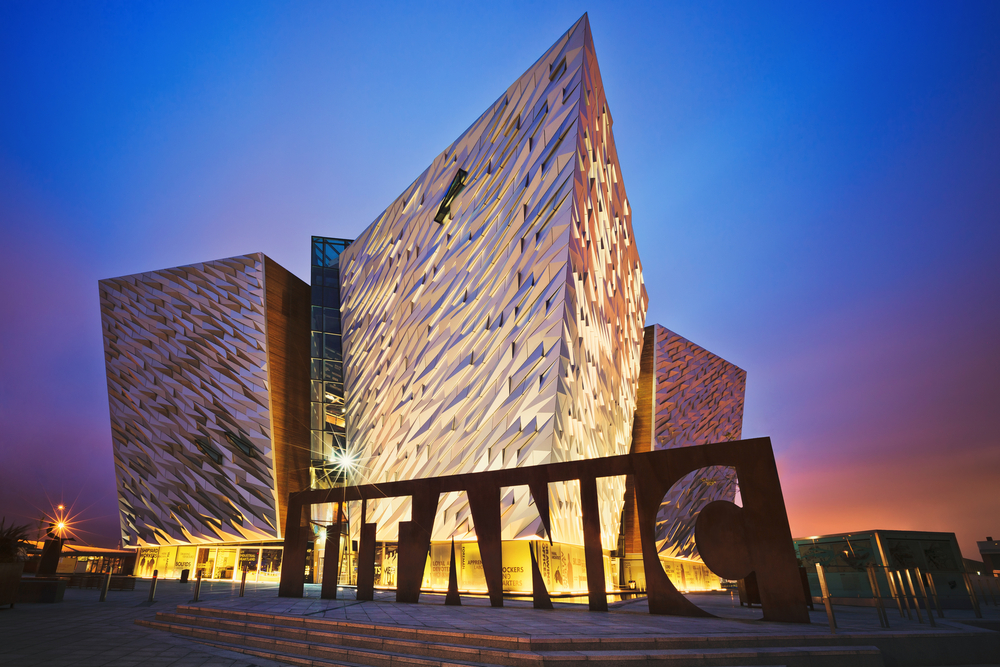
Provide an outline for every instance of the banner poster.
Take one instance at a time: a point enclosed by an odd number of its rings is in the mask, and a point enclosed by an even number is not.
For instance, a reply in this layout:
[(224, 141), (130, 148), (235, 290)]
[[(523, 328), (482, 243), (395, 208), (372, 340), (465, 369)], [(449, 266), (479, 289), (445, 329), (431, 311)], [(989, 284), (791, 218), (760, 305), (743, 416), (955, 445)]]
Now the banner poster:
[(150, 577), (154, 568), (159, 549), (157, 548), (139, 548), (136, 569), (136, 574), (141, 577)]
[(571, 585), (571, 590), (576, 591), (584, 591), (588, 590), (587, 582), (585, 554), (583, 547), (579, 546), (565, 545), (561, 548), (569, 552), (569, 561), (571, 565), (570, 572), (572, 584)]
[(571, 582), (569, 578), (570, 566), (561, 545), (554, 544), (549, 547), (550, 559), (550, 575), (546, 580), (546, 584), (550, 592), (556, 593), (566, 591), (571, 589)]
[[(583, 546), (551, 544), (543, 540), (502, 541), (501, 548), (503, 587), (505, 592), (531, 593), (533, 587), (530, 549), (534, 548), (540, 572), (549, 592), (583, 591), (587, 589), (586, 567)], [(477, 542), (455, 542), (458, 589), (465, 591), (486, 592), (487, 585)], [(448, 586), (451, 548), (451, 542), (432, 542), (423, 573), (422, 587), (428, 589), (446, 590)], [(613, 587), (614, 580), (610, 558), (604, 557), (606, 584), (609, 588)]]
[(717, 589), (719, 585), (719, 578), (715, 575), (702, 563), (694, 561), (683, 561), (676, 559), (661, 558), (660, 560), (665, 572), (673, 585), (680, 591), (705, 590)]
[(546, 584), (547, 590), (552, 590), (551, 555), (551, 549), (548, 542), (539, 540), (531, 543), (535, 550), (536, 560), (542, 577)]
[(280, 580), (280, 569), (282, 554), (282, 550), (278, 548), (272, 549), (264, 548), (262, 552), (261, 562), (259, 576), (259, 580), (271, 580), (276, 581)]
[[(477, 542), (462, 542), (460, 551), (461, 555), (460, 563), (461, 567), (458, 572), (459, 580), (459, 588), (463, 590), (487, 590), (485, 575)], [(458, 544), (456, 544), (456, 551), (458, 556)]]
[[(431, 543), (430, 550), (425, 568), (422, 586), (426, 588), (447, 589), (450, 570), (451, 550), (451, 541), (442, 543)], [(456, 559), (458, 555), (458, 547), (456, 543)]]
[(176, 547), (161, 547), (156, 561), (155, 568), (160, 578), (169, 577), (173, 575), (173, 564), (176, 551)]
[(690, 590), (707, 590), (719, 588), (719, 577), (712, 574), (710, 570), (703, 563), (695, 562), (689, 562), (685, 564), (685, 570)]
[(255, 572), (257, 569), (259, 550), (257, 549), (241, 549), (239, 553), (237, 570), (241, 573), (244, 569), (250, 572)]
[(681, 561), (670, 559), (661, 559), (664, 570), (674, 587), (680, 590), (688, 590), (687, 583), (681, 565)]
[(532, 580), (529, 547), (530, 542), (523, 540), (519, 541), (505, 541), (501, 543), (502, 555), (502, 565), (503, 587), (504, 591), (530, 592), (532, 588)]
[(397, 546), (394, 544), (385, 544), (381, 564), (381, 585), (390, 587), (395, 586), (396, 582), (397, 552)]
[(178, 547), (175, 563), (175, 568), (177, 571), (177, 576), (179, 576), (181, 570), (188, 569), (190, 573), (194, 571), (194, 563), (197, 552), (197, 547), (191, 546), (187, 547)]

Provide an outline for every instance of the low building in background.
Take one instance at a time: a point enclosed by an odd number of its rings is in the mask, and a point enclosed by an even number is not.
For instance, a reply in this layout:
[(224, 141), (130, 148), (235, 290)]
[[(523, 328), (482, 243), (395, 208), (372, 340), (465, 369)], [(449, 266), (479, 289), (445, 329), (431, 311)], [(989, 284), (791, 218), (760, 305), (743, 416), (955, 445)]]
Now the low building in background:
[[(869, 606), (873, 595), (866, 568), (870, 565), (875, 565), (881, 596), (891, 598), (898, 587), (890, 587), (888, 577), (900, 571), (904, 582), (912, 581), (920, 595), (915, 568), (919, 568), (922, 574), (933, 578), (938, 597), (943, 608), (971, 608), (972, 604), (965, 576), (966, 572), (964, 560), (954, 533), (882, 530), (872, 530), (851, 533), (797, 538), (794, 542), (797, 554), (807, 574), (814, 599), (818, 601), (821, 596), (816, 564), (823, 566), (830, 594), (835, 604)], [(906, 576), (906, 571), (910, 571), (910, 580)]]
[(982, 560), (984, 567), (984, 574), (1000, 577), (1000, 542), (988, 536), (985, 541), (979, 541), (977, 544)]
[(201, 570), (207, 578), (230, 579), (238, 563), (254, 561), (253, 578), (278, 580), (285, 504), (289, 493), (309, 487), (309, 286), (261, 253), (99, 281), (100, 300), (123, 547), (138, 548), (136, 574), (147, 577), (155, 570), (165, 577)]
[[(114, 575), (132, 574), (138, 552), (134, 549), (111, 549), (66, 542), (61, 545), (60, 555), (54, 574), (99, 574), (110, 573)], [(44, 544), (42, 540), (30, 542), (24, 569), (24, 573), (36, 573), (41, 560)]]
[(973, 559), (963, 558), (965, 571), (971, 574), (986, 576), (993, 576), (992, 572), (987, 567), (983, 561), (978, 561)]

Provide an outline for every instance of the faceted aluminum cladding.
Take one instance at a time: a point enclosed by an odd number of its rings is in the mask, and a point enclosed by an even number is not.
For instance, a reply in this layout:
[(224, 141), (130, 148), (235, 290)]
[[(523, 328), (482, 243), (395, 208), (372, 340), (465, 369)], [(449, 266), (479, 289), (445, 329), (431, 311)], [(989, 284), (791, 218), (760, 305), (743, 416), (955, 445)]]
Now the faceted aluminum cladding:
[[(629, 450), (647, 297), (589, 25), (585, 15), (366, 229), (342, 256), (342, 301), (348, 441), (363, 463), (357, 483), (407, 479), (624, 454)], [(550, 486), (554, 541), (582, 544), (578, 488)], [(526, 487), (508, 492), (504, 505), (504, 540), (543, 533)], [(461, 538), (474, 530), (466, 497), (442, 498), (432, 539)], [(599, 481), (604, 547), (614, 548), (621, 508), (624, 480), (609, 478)], [(396, 539), (396, 522), (407, 519), (408, 507), (395, 501), (372, 504), (367, 520), (379, 523), (379, 539)], [(466, 183), (440, 224), (433, 220), (459, 169), (468, 172)]]
[[(263, 255), (250, 255), (105, 280), (99, 283), (112, 430), (124, 546), (136, 546), (210, 541), (276, 539), (276, 497), (271, 445), (265, 327)], [(252, 458), (229, 440), (227, 432), (254, 446)], [(195, 443), (199, 438), (212, 457)]]
[[(746, 372), (723, 359), (660, 325), (653, 325), (655, 329), (655, 389), (653, 397), (654, 441), (652, 449), (675, 448), (741, 439)], [(716, 466), (694, 471), (677, 482), (666, 495), (657, 516), (656, 537), (661, 555), (680, 558), (698, 558), (694, 538), (694, 531), (697, 515), (705, 505), (716, 500), (734, 500), (738, 485), (734, 469)]]

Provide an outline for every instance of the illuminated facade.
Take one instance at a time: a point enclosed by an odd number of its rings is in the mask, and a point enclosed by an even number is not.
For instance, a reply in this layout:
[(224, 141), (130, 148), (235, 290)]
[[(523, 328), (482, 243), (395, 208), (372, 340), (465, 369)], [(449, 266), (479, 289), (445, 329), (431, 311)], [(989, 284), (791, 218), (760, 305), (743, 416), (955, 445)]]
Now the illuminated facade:
[[(100, 287), (111, 416), (124, 546), (138, 547), (138, 574), (204, 570), (209, 577), (230, 578), (245, 554), (260, 572), (277, 573), (288, 492), (344, 484), (378, 483), (595, 458), (741, 438), (745, 372), (659, 325), (643, 328), (648, 299), (588, 19), (582, 17), (353, 241), (312, 236), (309, 286), (260, 253), (102, 281)], [(525, 571), (526, 541), (552, 537), (542, 548), (552, 592), (585, 589), (580, 486), (576, 481), (549, 484), (552, 534), (547, 536), (526, 486), (504, 489), (502, 534), (504, 559)], [(657, 539), (669, 576), (712, 588), (712, 576), (701, 563), (674, 572), (672, 563), (697, 559), (692, 532), (696, 514), (708, 501), (734, 498), (737, 480), (727, 468), (705, 468), (670, 490), (658, 516)], [(456, 539), (463, 585), (475, 588), (481, 578), (475, 529), (465, 491), (442, 495), (435, 521), (426, 585), (439, 586)], [(609, 588), (617, 584), (617, 558), (640, 552), (629, 547), (633, 502), (625, 475), (597, 479), (602, 542)], [(377, 523), (379, 584), (393, 586), (399, 522), (409, 520), (409, 499), (370, 500), (366, 520)], [(332, 504), (313, 505), (311, 540), (318, 546), (333, 520)], [(351, 535), (358, 535), (361, 516), (347, 509)], [(320, 548), (308, 560), (313, 573), (323, 571)], [(511, 578), (509, 589), (523, 590), (524, 579)]]
[(219, 559), (235, 561), (237, 551), (194, 553), (198, 544), (256, 545), (258, 559), (276, 559), (259, 549), (281, 539), (287, 494), (308, 487), (309, 452), (308, 448), (309, 286), (260, 253), (226, 259), (105, 280), (99, 283), (104, 344), (123, 546), (139, 547), (139, 570), (166, 557), (160, 573), (173, 572), (177, 561), (208, 570), (208, 577), (232, 568), (232, 561), (220, 569)]
[[(341, 254), (347, 434), (351, 449), (362, 465), (357, 482), (381, 482), (626, 454), (629, 450), (647, 298), (608, 110), (588, 23), (584, 16), (451, 145)], [(573, 485), (550, 485), (553, 540), (570, 546), (583, 544), (578, 489)], [(533, 538), (544, 533), (526, 488), (515, 487), (505, 498), (504, 539)], [(469, 537), (474, 533), (467, 498), (454, 494), (444, 497), (433, 540)], [(598, 482), (605, 549), (616, 547), (625, 479), (604, 478)], [(396, 540), (396, 524), (409, 512), (406, 503), (383, 501), (369, 506), (369, 520), (379, 522), (379, 540)]]
[[(639, 380), (655, 382), (651, 390), (653, 427), (651, 447), (639, 449), (646, 443), (636, 443), (636, 452), (737, 440), (741, 439), (746, 372), (723, 359), (660, 325), (652, 325), (646, 329), (652, 353), (653, 376)], [(738, 488), (735, 472), (728, 468), (706, 468), (689, 475), (677, 483), (665, 499), (657, 518), (657, 540), (661, 555), (682, 558), (698, 557), (694, 541), (694, 525), (698, 512), (710, 502), (717, 500), (733, 501)]]

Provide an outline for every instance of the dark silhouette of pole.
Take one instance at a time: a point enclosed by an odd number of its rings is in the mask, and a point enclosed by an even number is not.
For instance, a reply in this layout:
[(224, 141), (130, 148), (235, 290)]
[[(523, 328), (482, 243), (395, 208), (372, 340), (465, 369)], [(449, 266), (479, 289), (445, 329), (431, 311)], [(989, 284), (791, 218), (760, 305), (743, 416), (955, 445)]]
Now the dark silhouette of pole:
[(202, 580), (204, 570), (198, 569), (196, 573), (196, 579), (195, 583), (194, 594), (192, 602), (199, 602), (200, 591)]
[(110, 584), (111, 577), (111, 573), (109, 570), (105, 575), (101, 590), (99, 601), (104, 603), (106, 600)]
[(149, 591), (148, 599), (148, 603), (153, 603), (158, 576), (158, 570), (154, 570)]

